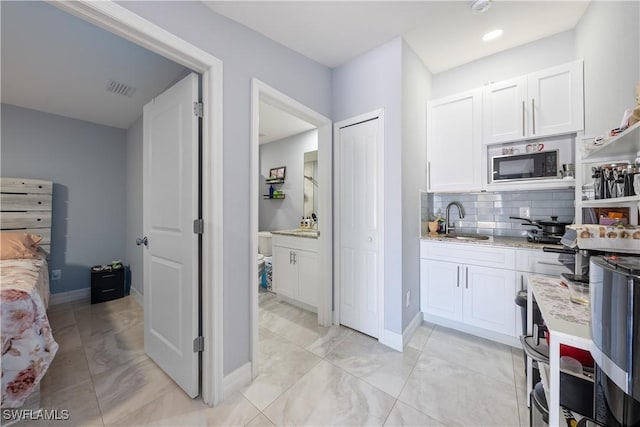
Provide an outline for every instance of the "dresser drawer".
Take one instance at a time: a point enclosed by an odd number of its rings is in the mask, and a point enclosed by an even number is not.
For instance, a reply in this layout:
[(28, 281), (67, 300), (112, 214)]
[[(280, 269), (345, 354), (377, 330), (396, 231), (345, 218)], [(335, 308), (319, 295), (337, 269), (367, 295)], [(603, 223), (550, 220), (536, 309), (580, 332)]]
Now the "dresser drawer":
[(118, 270), (107, 271), (91, 272), (91, 303), (93, 304), (113, 300), (124, 296), (124, 269), (116, 269)]

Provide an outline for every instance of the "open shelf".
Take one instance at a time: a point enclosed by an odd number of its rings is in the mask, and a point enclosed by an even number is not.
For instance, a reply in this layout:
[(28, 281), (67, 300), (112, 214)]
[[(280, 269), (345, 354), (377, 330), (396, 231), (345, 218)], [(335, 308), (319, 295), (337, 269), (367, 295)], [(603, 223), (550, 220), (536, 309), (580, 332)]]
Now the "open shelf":
[(274, 179), (265, 179), (266, 184), (282, 184), (286, 181), (285, 180), (284, 178), (276, 178)]
[(582, 200), (582, 207), (605, 207), (603, 206), (612, 207), (626, 205), (636, 202), (640, 202), (640, 196), (632, 196), (613, 198), (602, 199), (592, 200)]
[(590, 160), (619, 157), (624, 156), (633, 156), (634, 159), (636, 154), (640, 149), (640, 122), (631, 126), (621, 133), (606, 140), (602, 145), (596, 146), (585, 147), (585, 151), (583, 156), (583, 160)]
[(285, 194), (281, 194), (277, 196), (271, 197), (267, 194), (268, 195), (263, 195), (263, 199), (272, 200), (281, 200), (285, 199)]

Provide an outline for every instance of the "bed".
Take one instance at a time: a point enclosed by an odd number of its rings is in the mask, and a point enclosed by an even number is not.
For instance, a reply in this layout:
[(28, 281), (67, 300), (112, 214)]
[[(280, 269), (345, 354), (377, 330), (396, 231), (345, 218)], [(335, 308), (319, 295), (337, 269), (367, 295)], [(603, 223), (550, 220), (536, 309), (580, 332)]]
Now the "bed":
[(30, 395), (39, 388), (39, 384), (56, 354), (58, 346), (53, 337), (46, 313), (50, 295), (47, 257), (50, 251), (51, 235), (52, 181), (1, 177), (0, 182), (0, 222), (2, 243), (0, 265), (0, 303), (2, 354), (1, 358), (2, 374), (2, 397), (1, 406), (5, 408), (20, 408)]

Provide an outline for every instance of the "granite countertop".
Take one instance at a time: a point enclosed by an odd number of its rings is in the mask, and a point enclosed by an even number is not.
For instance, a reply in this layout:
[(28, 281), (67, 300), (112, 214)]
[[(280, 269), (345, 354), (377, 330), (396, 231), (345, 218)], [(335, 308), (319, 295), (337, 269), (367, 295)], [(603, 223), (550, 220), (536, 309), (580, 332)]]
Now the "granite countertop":
[(271, 231), (271, 235), (277, 235), (297, 237), (315, 239), (317, 239), (319, 235), (319, 230), (303, 229), (292, 229), (290, 230), (281, 230)]
[(553, 277), (531, 274), (528, 277), (528, 283), (534, 295), (540, 309), (546, 325), (551, 331), (560, 333), (580, 339), (591, 340), (590, 321), (590, 306), (573, 303), (570, 299), (570, 293), (569, 289), (561, 285), (562, 279)]
[(536, 249), (540, 250), (544, 247), (552, 247), (560, 249), (564, 247), (563, 245), (535, 243), (527, 241), (525, 237), (509, 237), (491, 236), (489, 240), (460, 240), (446, 237), (442, 234), (427, 234), (421, 236), (421, 240), (463, 244), (485, 245), (517, 248), (530, 249)]

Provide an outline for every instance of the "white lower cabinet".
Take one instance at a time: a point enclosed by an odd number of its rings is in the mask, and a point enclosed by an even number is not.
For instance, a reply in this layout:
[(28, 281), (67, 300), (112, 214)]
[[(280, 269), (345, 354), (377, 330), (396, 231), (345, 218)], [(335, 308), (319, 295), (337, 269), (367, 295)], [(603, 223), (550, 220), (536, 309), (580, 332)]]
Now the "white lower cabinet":
[(479, 266), (465, 265), (464, 271), (463, 321), (470, 325), (511, 336), (516, 336), (515, 327), (516, 323), (514, 298), (516, 293), (515, 273), (513, 271)]
[(509, 248), (496, 248), (488, 246), (454, 244), (422, 241), (421, 246), (420, 274), (421, 288), (421, 311), (427, 315), (430, 321), (438, 323), (438, 319), (446, 319), (461, 325), (469, 326), (474, 330), (482, 330), (510, 337), (516, 337), (516, 323), (517, 307), (513, 301), (518, 289), (516, 281), (514, 250)]
[(273, 264), (273, 274), (272, 289), (277, 294), (313, 307), (317, 308), (318, 291), (319, 283), (319, 271), (316, 239), (274, 235), (272, 242)]
[(463, 289), (460, 285), (460, 274), (461, 264), (427, 259), (420, 259), (420, 266), (421, 290), (421, 311), (445, 318), (457, 321), (461, 321), (463, 317), (462, 312), (463, 307), (462, 302), (462, 293)]

